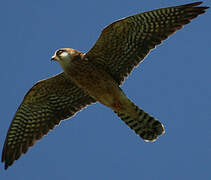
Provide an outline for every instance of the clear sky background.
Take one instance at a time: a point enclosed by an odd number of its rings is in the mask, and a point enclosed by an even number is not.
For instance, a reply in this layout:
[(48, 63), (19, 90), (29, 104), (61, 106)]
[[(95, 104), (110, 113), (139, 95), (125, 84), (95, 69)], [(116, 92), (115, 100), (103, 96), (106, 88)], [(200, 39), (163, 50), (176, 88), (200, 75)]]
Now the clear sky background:
[[(132, 131), (109, 109), (98, 103), (88, 107), (71, 119), (64, 121), (34, 146), (5, 172), (2, 164), (0, 164), (0, 180), (39, 180), (43, 179), (58, 180), (82, 180), (86, 179), (107, 180), (141, 180), (170, 180), (187, 179), (196, 180), (200, 179), (207, 180), (211, 178), (210, 164), (211, 160), (211, 39), (211, 9), (208, 9), (207, 13), (197, 18), (183, 28), (154, 50), (150, 54), (140, 66), (134, 70), (122, 87), (126, 94), (139, 106), (160, 120), (165, 125), (166, 133), (154, 143), (146, 143)], [(71, 47), (85, 52), (89, 50), (97, 39), (103, 27), (120, 18), (149, 10), (194, 2), (190, 0), (141, 0), (115, 1), (111, 0), (101, 1), (97, 0), (83, 1), (62, 0), (58, 1), (52, 0), (45, 1), (41, 0), (16, 0), (11, 1), (2, 1), (0, 9), (0, 47), (1, 51), (0, 90), (0, 110), (1, 114), (0, 129), (0, 148), (2, 149), (8, 128), (15, 113), (25, 94), (37, 81), (54, 75), (62, 71), (58, 64), (49, 60), (56, 49), (63, 47)], [(211, 1), (205, 1), (204, 5), (211, 6)]]

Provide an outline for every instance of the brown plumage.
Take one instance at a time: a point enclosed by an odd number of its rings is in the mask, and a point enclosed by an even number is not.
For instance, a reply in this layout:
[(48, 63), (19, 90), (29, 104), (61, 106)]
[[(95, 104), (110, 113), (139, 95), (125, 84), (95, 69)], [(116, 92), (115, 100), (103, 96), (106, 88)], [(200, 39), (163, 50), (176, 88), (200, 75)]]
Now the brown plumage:
[(25, 96), (23, 101), (17, 111), (8, 131), (3, 150), (2, 155), (2, 162), (6, 161), (5, 162), (5, 168), (12, 165), (13, 161), (18, 159), (22, 153), (26, 153), (29, 147), (33, 145), (35, 141), (40, 139), (52, 129), (62, 120), (70, 117), (87, 105), (95, 102), (95, 100), (88, 95), (74, 84), (70, 79), (68, 79), (64, 72), (48, 79), (43, 80), (34, 85)]
[(158, 121), (142, 110), (127, 98), (119, 86), (124, 80), (135, 66), (139, 64), (149, 52), (153, 48), (179, 29), (184, 25), (189, 23), (192, 19), (205, 12), (208, 7), (196, 7), (203, 2), (197, 2), (185, 5), (159, 9), (131, 16), (117, 21), (106, 27), (93, 47), (85, 54), (70, 48), (61, 49), (57, 51), (53, 57), (54, 60), (58, 61), (64, 70), (64, 72), (48, 79), (39, 82), (33, 86), (25, 96), (23, 101), (18, 109), (10, 126), (5, 142), (2, 154), (2, 162), (5, 162), (5, 170), (16, 160), (20, 157), (22, 153), (26, 153), (29, 147), (33, 145), (35, 141), (41, 139), (43, 135), (47, 134), (49, 130), (54, 128), (61, 120), (69, 118), (86, 106), (97, 101), (109, 107), (132, 129), (141, 137), (147, 141), (155, 141), (164, 131), (163, 125)]

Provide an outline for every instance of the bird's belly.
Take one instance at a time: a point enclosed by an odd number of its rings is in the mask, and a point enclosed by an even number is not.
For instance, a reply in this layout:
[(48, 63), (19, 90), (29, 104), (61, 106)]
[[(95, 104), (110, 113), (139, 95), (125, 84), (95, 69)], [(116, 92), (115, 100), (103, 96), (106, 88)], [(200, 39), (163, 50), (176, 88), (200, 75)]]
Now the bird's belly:
[(123, 92), (121, 90), (118, 85), (108, 73), (100, 69), (100, 70), (96, 68), (92, 68), (87, 68), (82, 70), (78, 69), (77, 68), (77, 72), (71, 73), (70, 74), (71, 79), (82, 89), (85, 91), (92, 97), (96, 100), (107, 106), (111, 107), (119, 99)]

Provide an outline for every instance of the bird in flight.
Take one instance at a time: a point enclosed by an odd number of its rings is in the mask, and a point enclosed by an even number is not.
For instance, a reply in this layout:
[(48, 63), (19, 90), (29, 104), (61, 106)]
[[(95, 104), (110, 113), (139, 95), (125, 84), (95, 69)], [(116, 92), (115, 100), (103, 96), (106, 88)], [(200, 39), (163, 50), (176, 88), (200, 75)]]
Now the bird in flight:
[(5, 169), (12, 165), (14, 161), (18, 159), (22, 153), (26, 153), (30, 146), (40, 139), (63, 120), (71, 117), (85, 107), (96, 102), (99, 102), (110, 108), (138, 135), (146, 141), (155, 141), (158, 137), (164, 133), (164, 126), (157, 120), (141, 109), (128, 98), (120, 87), (120, 86), (135, 66), (139, 64), (153, 48), (188, 23), (199, 15), (204, 13), (208, 7), (204, 6), (198, 6), (203, 2), (197, 2), (189, 4), (153, 10), (121, 19), (104, 28), (96, 43), (86, 54), (70, 48), (63, 48), (56, 51), (51, 60), (57, 61), (65, 72), (56, 75), (38, 82), (28, 91), (16, 112), (7, 134), (2, 153), (2, 162), (5, 162)]

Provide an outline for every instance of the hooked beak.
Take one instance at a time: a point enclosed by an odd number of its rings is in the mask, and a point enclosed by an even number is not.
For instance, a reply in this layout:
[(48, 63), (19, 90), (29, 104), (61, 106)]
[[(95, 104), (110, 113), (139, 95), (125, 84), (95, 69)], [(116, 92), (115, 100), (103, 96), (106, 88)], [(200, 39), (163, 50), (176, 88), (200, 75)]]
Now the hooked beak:
[(51, 62), (52, 60), (57, 61), (57, 59), (56, 55), (53, 55), (51, 58)]

